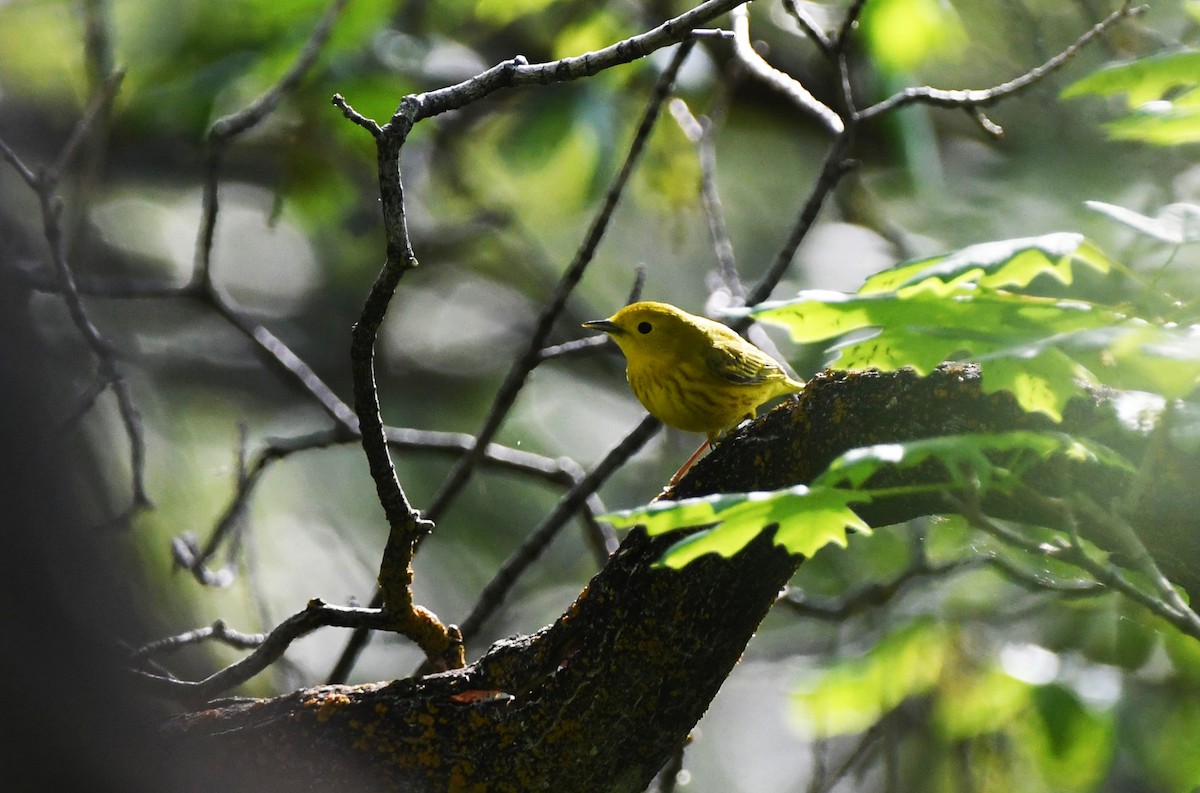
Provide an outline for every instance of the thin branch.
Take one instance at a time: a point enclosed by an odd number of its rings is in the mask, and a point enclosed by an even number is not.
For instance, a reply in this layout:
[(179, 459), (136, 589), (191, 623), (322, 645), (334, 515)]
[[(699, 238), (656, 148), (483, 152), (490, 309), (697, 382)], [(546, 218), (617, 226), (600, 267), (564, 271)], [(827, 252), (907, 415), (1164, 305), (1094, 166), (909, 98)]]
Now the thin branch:
[(560, 498), (554, 508), (526, 538), (514, 553), (509, 557), (482, 591), (475, 605), (460, 626), (465, 641), (475, 637), (483, 625), (507, 598), (513, 584), (541, 554), (561, 528), (602, 484), (658, 431), (661, 425), (656, 419), (648, 416), (619, 443), (582, 479)]
[(701, 170), (701, 201), (717, 263), (717, 271), (725, 288), (739, 305), (744, 301), (745, 289), (738, 274), (733, 246), (726, 227), (724, 210), (716, 184), (716, 150), (712, 122), (707, 118), (694, 116), (684, 100), (676, 98), (670, 104), (670, 110), (680, 128), (696, 148)]
[(736, 56), (749, 72), (786, 96), (803, 110), (817, 118), (827, 130), (836, 135), (842, 134), (845, 130), (845, 123), (838, 114), (815, 98), (798, 80), (770, 65), (753, 47), (749, 33), (749, 15), (746, 4), (731, 11), (734, 35), (734, 51)]
[(123, 69), (117, 69), (105, 79), (96, 95), (92, 98), (81, 120), (77, 123), (54, 163), (42, 177), (46, 190), (51, 191), (55, 190), (64, 172), (74, 158), (81, 146), (93, 132), (96, 124), (108, 111), (123, 80), (125, 73)]
[(979, 107), (969, 107), (964, 109), (972, 119), (984, 132), (984, 133), (997, 140), (1003, 138), (1004, 134), (1003, 127), (993, 121)]
[[(845, 173), (854, 166), (853, 162), (845, 160), (844, 156), (850, 144), (853, 130), (853, 125), (850, 131), (835, 138), (823, 161), (821, 170), (797, 219), (783, 245), (762, 278), (746, 296), (746, 305), (753, 306), (768, 298), (790, 267), (798, 247), (814, 223), (825, 201)], [(748, 317), (731, 324), (736, 330), (743, 330), (751, 323)]]
[(940, 107), (973, 109), (988, 106), (1031, 87), (1068, 62), (1085, 46), (1119, 21), (1137, 16), (1148, 10), (1148, 6), (1131, 6), (1131, 0), (1126, 0), (1120, 7), (1080, 36), (1075, 42), (1040, 66), (1034, 68), (1014, 79), (988, 89), (960, 90), (946, 90), (925, 86), (908, 88), (855, 114), (855, 121), (864, 121), (916, 102)]
[(840, 57), (847, 51), (851, 33), (857, 28), (862, 11), (866, 4), (866, 0), (854, 0), (847, 10), (839, 29), (835, 35), (832, 44), (833, 52)]
[(1095, 597), (1110, 593), (1110, 589), (1102, 583), (1084, 578), (1061, 579), (1039, 572), (1024, 569), (1006, 556), (995, 552), (984, 552), (979, 560), (998, 571), (1008, 580), (1030, 591), (1045, 591), (1069, 599)]
[(538, 351), (538, 364), (552, 359), (571, 356), (583, 353), (595, 352), (608, 346), (608, 336), (589, 336), (546, 347)]
[(192, 282), (208, 290), (214, 289), (211, 279), (211, 258), (218, 208), (218, 182), (224, 149), (230, 140), (259, 124), (273, 111), (287, 94), (294, 90), (315, 62), (347, 0), (333, 0), (314, 29), (306, 44), (286, 73), (269, 89), (245, 107), (214, 122), (208, 130), (204, 169), (204, 185), (202, 199), (202, 213), (195, 250)]
[[(1070, 539), (1058, 544), (1036, 543), (994, 521), (982, 511), (977, 492), (969, 491), (964, 499), (947, 496), (948, 500), (969, 524), (1013, 546), (1032, 553), (1057, 559), (1085, 571), (1101, 584), (1121, 593), (1194, 638), (1200, 639), (1200, 619), (1185, 603), (1182, 611), (1172, 601), (1179, 596), (1167, 582), (1166, 586), (1174, 595), (1166, 599), (1148, 594), (1129, 580), (1114, 565), (1094, 559), (1084, 547), (1079, 537), (1076, 518), (1073, 509), (1026, 488), (1025, 497), (1037, 499), (1047, 506), (1056, 507), (1061, 515)], [(1161, 594), (1167, 594), (1159, 585)]]
[(344, 117), (359, 126), (367, 130), (374, 138), (379, 139), (382, 134), (382, 130), (378, 123), (373, 120), (362, 115), (352, 107), (349, 104), (340, 93), (335, 93), (331, 100), (332, 104), (340, 109)]
[(258, 633), (252, 634), (244, 633), (228, 628), (224, 620), (216, 620), (211, 625), (154, 641), (139, 648), (130, 653), (130, 661), (137, 661), (157, 655), (172, 653), (190, 645), (211, 641), (219, 642), (238, 649), (252, 649), (262, 645), (266, 638), (266, 634)]
[[(1120, 543), (1120, 551), (1129, 558), (1134, 568), (1148, 579), (1158, 594), (1158, 598), (1179, 615), (1181, 623), (1186, 624), (1186, 632), (1200, 640), (1200, 617), (1180, 595), (1178, 591), (1162, 572), (1152, 556), (1131, 525), (1116, 513), (1102, 508), (1084, 493), (1076, 493), (1071, 499), (1072, 506), (1083, 513), (1090, 520), (1105, 527), (1110, 535)], [(1084, 548), (1072, 536), (1073, 543), (1080, 554), (1084, 553)]]
[(796, 0), (783, 0), (784, 9), (790, 14), (810, 40), (817, 46), (826, 57), (831, 57), (833, 53), (833, 42), (810, 14), (799, 6)]
[[(229, 565), (215, 572), (207, 565), (237, 528), (244, 515), (251, 496), (270, 465), (297, 453), (360, 441), (359, 435), (340, 426), (293, 437), (268, 439), (265, 445), (244, 468), (231, 499), (202, 548), (194, 535), (187, 533), (175, 538), (171, 544), (175, 567), (189, 571), (204, 586), (227, 587), (233, 579)], [(553, 485), (571, 487), (585, 475), (579, 465), (569, 458), (561, 457), (555, 459), (493, 443), (486, 448), (482, 464), (493, 469), (537, 478)], [(399, 451), (450, 454), (462, 454), (475, 446), (474, 437), (467, 434), (388, 427), (385, 431), (389, 445)], [(589, 536), (596, 531), (588, 526)], [(602, 537), (602, 544), (607, 545), (607, 539)]]
[[(544, 348), (538, 352), (538, 364), (555, 358), (571, 356), (576, 354), (593, 352), (601, 348), (610, 348), (610, 338), (606, 335), (592, 335)], [(643, 263), (635, 265), (635, 277), (626, 301), (627, 305), (640, 300), (643, 291), (647, 273), (647, 269)]]
[(612, 67), (632, 62), (663, 48), (692, 38), (692, 31), (742, 4), (745, 0), (707, 0), (688, 11), (646, 32), (615, 43), (600, 50), (545, 63), (529, 64), (522, 56), (502, 63), (482, 73), (457, 84), (405, 98), (390, 123), (395, 123), (398, 116), (407, 119), (408, 128), (417, 121), (463, 107), (503, 88), (534, 84), (543, 85), (589, 77)]
[(807, 789), (813, 793), (825, 793), (833, 788), (854, 766), (867, 760), (875, 745), (883, 734), (884, 728), (884, 719), (872, 725), (862, 736), (838, 766), (831, 771), (827, 769), (821, 769), (827, 772), (822, 778), (811, 781)]
[(810, 596), (797, 587), (788, 587), (776, 602), (798, 615), (828, 621), (838, 621), (892, 601), (910, 581), (920, 578), (945, 576), (981, 564), (980, 559), (964, 558), (937, 565), (915, 560), (890, 582), (874, 582), (860, 587), (836, 598), (825, 598)]
[(60, 295), (67, 308), (70, 318), (97, 362), (100, 387), (89, 390), (88, 402), (93, 402), (104, 389), (112, 388), (130, 446), (132, 505), (120, 515), (122, 524), (137, 511), (151, 504), (145, 488), (145, 440), (140, 416), (134, 404), (129, 386), (116, 362), (116, 354), (93, 321), (84, 303), (68, 260), (61, 221), (63, 204), (56, 191), (64, 171), (113, 100), (123, 78), (124, 72), (119, 70), (107, 78), (100, 91), (91, 101), (51, 167), (40, 173), (33, 173), (7, 145), (0, 141), (0, 151), (38, 196), (43, 223), (43, 233), (47, 243)]
[(19, 157), (8, 145), (3, 139), (0, 139), (0, 153), (10, 164), (26, 184), (36, 191), (38, 188), (39, 181), (37, 176)]
[(322, 627), (356, 628), (363, 625), (386, 630), (392, 618), (382, 610), (329, 605), (318, 599), (312, 599), (305, 609), (291, 616), (275, 627), (249, 655), (200, 681), (186, 681), (135, 670), (134, 675), (156, 694), (187, 705), (196, 705), (249, 680), (278, 660), (295, 640)]

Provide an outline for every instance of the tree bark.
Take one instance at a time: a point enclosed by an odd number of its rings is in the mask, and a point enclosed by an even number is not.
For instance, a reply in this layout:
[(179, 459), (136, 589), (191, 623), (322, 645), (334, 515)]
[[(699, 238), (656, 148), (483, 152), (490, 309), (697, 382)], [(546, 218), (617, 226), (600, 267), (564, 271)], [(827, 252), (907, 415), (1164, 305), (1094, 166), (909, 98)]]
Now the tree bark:
[[(393, 791), (584, 791), (641, 793), (706, 709), (802, 559), (774, 546), (769, 530), (732, 558), (704, 557), (680, 571), (652, 566), (677, 536), (651, 538), (636, 529), (557, 621), (537, 633), (500, 642), (466, 669), (373, 685), (316, 687), (268, 700), (229, 702), (175, 718), (167, 727), (177, 758), (186, 756), (214, 777), (197, 776), (197, 789), (211, 790), (216, 782), (234, 790)], [(1103, 395), (1073, 402), (1063, 426), (1021, 411), (1007, 393), (983, 394), (977, 368), (947, 364), (926, 378), (908, 372), (824, 373), (811, 380), (803, 394), (726, 439), (678, 485), (676, 496), (773, 489), (811, 481), (836, 455), (853, 447), (954, 433), (1046, 428), (1087, 431), (1136, 454), (1146, 441), (1116, 427)], [(1186, 588), (1196, 585), (1195, 542), (1181, 548), (1177, 538), (1199, 536), (1195, 495), (1182, 474), (1155, 477), (1156, 514), (1147, 516), (1147, 546)], [(875, 502), (861, 514), (874, 526), (947, 510), (946, 503), (934, 496)], [(995, 498), (987, 503), (988, 513), (1046, 523), (1054, 516), (1040, 514), (1027, 502)], [(1090, 473), (1081, 484), (1108, 498), (1128, 487), (1128, 474)], [(1196, 469), (1170, 448), (1172, 472)], [(1062, 481), (1063, 472), (1053, 472), (1045, 481)]]

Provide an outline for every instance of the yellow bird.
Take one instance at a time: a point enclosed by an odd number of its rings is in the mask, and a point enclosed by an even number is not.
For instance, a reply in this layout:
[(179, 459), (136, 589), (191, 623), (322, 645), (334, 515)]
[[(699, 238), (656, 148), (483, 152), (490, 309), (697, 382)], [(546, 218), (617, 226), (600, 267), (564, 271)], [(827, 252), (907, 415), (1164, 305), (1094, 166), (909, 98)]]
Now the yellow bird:
[[(582, 327), (606, 332), (620, 348), (627, 359), (627, 379), (634, 394), (649, 412), (665, 424), (685, 431), (705, 433), (710, 444), (745, 419), (753, 418), (759, 406), (776, 397), (800, 391), (804, 385), (789, 377), (776, 361), (723, 324), (691, 314), (667, 303), (643, 301), (628, 305), (608, 319), (585, 322)], [(699, 456), (703, 446), (681, 470), (677, 477)]]

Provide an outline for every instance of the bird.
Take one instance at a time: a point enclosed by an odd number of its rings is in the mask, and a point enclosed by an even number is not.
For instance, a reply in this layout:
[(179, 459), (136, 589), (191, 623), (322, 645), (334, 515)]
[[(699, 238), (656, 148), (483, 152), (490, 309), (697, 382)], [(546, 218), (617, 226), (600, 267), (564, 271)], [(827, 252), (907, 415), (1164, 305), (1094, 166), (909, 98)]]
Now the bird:
[(642, 301), (627, 305), (607, 319), (584, 322), (582, 327), (604, 332), (618, 345), (627, 360), (627, 379), (633, 393), (650, 414), (667, 425), (688, 432), (704, 433), (707, 440), (672, 478), (673, 485), (703, 452), (744, 420), (754, 417), (758, 407), (774, 398), (802, 391), (804, 384), (791, 378), (778, 362), (725, 325), (662, 302)]

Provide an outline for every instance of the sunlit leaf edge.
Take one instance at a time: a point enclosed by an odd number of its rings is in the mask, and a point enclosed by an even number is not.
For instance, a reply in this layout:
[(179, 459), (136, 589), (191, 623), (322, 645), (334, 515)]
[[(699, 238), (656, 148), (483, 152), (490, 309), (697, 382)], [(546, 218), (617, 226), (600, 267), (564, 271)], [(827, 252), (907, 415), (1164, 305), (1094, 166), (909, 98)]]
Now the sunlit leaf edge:
[(998, 465), (987, 457), (987, 453), (1029, 452), (1042, 461), (1056, 454), (1064, 454), (1077, 460), (1134, 472), (1135, 467), (1117, 452), (1093, 440), (1057, 431), (1014, 430), (1000, 433), (966, 433), (933, 437), (904, 442), (880, 444), (852, 449), (835, 458), (813, 482), (813, 487), (847, 487), (859, 489), (875, 474), (890, 467), (909, 468), (918, 466), (930, 460), (938, 460), (948, 475), (945, 485), (962, 487), (972, 476), (985, 487), (994, 480)]

